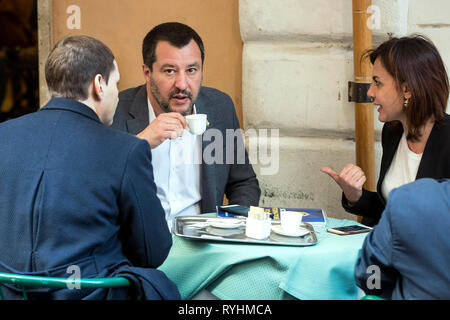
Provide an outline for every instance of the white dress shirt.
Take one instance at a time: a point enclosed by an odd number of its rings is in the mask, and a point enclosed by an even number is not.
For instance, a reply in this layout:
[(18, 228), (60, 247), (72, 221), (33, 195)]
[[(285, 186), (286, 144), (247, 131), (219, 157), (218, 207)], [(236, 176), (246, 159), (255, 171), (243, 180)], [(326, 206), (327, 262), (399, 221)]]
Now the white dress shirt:
[[(200, 168), (202, 151), (201, 148), (201, 135), (193, 135), (186, 128), (182, 136), (176, 139), (168, 139), (155, 148), (151, 150), (154, 175), (154, 179), (157, 187), (157, 195), (160, 200), (165, 213), (169, 228), (172, 229), (172, 224), (175, 217), (183, 215), (195, 215), (201, 213), (200, 200), (201, 202), (200, 183)], [(156, 119), (154, 111), (148, 98), (149, 123)], [(195, 104), (192, 111), (196, 113)]]

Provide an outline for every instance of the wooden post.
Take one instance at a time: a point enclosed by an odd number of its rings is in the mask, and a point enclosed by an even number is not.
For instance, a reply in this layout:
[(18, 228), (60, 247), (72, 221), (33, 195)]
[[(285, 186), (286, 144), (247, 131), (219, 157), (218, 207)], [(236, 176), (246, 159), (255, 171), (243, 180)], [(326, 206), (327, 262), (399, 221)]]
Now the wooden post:
[[(356, 164), (361, 167), (365, 174), (367, 179), (364, 185), (364, 188), (371, 191), (375, 191), (374, 141), (374, 118), (373, 103), (361, 103), (355, 102), (355, 128), (356, 150)], [(354, 83), (370, 83), (372, 75), (372, 66), (368, 58), (361, 61), (361, 57), (365, 50), (372, 48), (372, 31), (368, 26), (367, 22), (371, 15), (367, 13), (367, 9), (371, 4), (371, 0), (353, 0), (352, 4), (353, 16), (353, 41), (354, 63)]]

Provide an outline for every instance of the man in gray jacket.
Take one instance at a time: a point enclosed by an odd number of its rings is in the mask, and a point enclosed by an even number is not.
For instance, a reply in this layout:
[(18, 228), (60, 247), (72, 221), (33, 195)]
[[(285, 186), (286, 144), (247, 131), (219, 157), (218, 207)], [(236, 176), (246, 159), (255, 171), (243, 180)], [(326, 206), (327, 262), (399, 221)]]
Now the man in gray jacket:
[[(119, 96), (119, 104), (111, 127), (134, 134), (148, 141), (152, 149), (152, 162), (158, 194), (166, 214), (166, 218), (170, 226), (174, 217), (181, 215), (192, 215), (216, 211), (216, 205), (222, 205), (224, 194), (228, 199), (230, 204), (258, 205), (261, 191), (254, 171), (250, 163), (240, 133), (240, 128), (232, 100), (228, 95), (216, 89), (201, 86), (204, 60), (204, 47), (201, 39), (193, 29), (181, 23), (165, 23), (155, 27), (145, 37), (143, 43), (143, 71), (146, 81), (145, 85), (123, 91)], [(187, 130), (186, 116), (192, 114), (206, 114), (209, 124), (208, 130), (202, 136), (193, 134)]]

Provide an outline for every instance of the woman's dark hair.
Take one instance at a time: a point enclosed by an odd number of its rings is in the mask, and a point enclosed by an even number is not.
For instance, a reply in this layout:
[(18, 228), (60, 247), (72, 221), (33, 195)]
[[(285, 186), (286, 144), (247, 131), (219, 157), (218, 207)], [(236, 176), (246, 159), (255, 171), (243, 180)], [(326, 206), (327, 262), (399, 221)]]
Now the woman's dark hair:
[(405, 109), (408, 125), (407, 139), (414, 141), (420, 137), (420, 128), (425, 124), (427, 120), (433, 117), (436, 122), (442, 123), (447, 105), (449, 93), (449, 82), (445, 67), (441, 57), (435, 45), (427, 37), (420, 35), (411, 35), (413, 36), (398, 38), (392, 38), (381, 44), (378, 48), (366, 52), (364, 56), (369, 57), (372, 65), (378, 57), (383, 66), (394, 79), (398, 90), (402, 93), (402, 85), (405, 83), (411, 94), (408, 105)]
[(52, 50), (47, 60), (45, 67), (45, 72), (46, 80), (50, 93), (52, 97), (62, 97), (77, 100), (84, 100), (88, 98), (88, 89), (91, 82), (98, 73), (108, 82), (110, 74), (114, 69), (114, 56), (110, 49), (100, 41), (94, 38), (87, 36), (69, 36), (61, 39)]
[(190, 27), (184, 24), (176, 22), (169, 22), (158, 25), (148, 32), (143, 41), (142, 49), (143, 61), (146, 66), (153, 72), (152, 66), (156, 59), (156, 47), (159, 41), (166, 41), (177, 48), (181, 48), (189, 44), (189, 42), (193, 39), (200, 48), (202, 64), (204, 63), (204, 45), (199, 35)]

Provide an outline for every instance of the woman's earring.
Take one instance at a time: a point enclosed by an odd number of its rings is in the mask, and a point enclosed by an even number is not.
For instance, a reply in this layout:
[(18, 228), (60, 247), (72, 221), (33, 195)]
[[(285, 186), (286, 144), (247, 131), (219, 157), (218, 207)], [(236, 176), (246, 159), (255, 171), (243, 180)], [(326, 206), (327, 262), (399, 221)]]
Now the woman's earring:
[(406, 109), (407, 108), (409, 103), (409, 99), (407, 98), (405, 98), (404, 101), (403, 105)]

